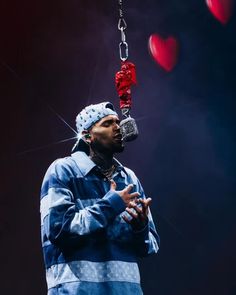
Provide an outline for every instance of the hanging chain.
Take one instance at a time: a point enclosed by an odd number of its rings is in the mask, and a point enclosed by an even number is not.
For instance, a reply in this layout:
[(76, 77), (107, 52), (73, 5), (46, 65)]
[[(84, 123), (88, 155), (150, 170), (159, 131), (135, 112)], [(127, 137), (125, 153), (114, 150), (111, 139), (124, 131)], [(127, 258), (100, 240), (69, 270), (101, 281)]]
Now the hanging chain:
[(123, 5), (122, 1), (124, 0), (118, 0), (119, 13), (118, 30), (122, 31), (121, 32), (121, 41), (119, 44), (119, 50), (120, 58), (122, 61), (126, 61), (128, 57), (128, 44), (126, 41), (126, 37), (125, 32), (124, 32), (127, 27), (127, 24), (124, 18), (123, 13)]

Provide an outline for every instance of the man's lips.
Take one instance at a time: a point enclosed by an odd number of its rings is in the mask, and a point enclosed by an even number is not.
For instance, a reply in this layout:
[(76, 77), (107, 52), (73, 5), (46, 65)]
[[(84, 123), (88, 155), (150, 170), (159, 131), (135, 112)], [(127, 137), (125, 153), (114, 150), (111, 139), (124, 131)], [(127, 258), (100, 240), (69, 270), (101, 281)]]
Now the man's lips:
[(113, 137), (118, 140), (122, 140), (122, 134), (120, 132), (119, 134), (117, 134)]

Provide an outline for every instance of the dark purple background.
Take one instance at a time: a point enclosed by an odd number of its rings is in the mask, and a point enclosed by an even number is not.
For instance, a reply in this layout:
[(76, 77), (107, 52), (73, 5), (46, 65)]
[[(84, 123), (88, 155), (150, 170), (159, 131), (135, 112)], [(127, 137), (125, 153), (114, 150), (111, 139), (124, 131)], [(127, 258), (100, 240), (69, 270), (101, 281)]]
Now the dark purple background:
[[(152, 213), (161, 237), (161, 248), (158, 256), (147, 258), (141, 262), (142, 285), (146, 295), (236, 295), (235, 270), (235, 250), (236, 246), (235, 219), (236, 192), (235, 179), (235, 144), (236, 44), (235, 38), (236, 20), (235, 13), (227, 26), (222, 26), (210, 13), (204, 1), (188, 0), (148, 0), (144, 1), (125, 1), (125, 17), (128, 24), (127, 35), (131, 59), (137, 65), (138, 86), (133, 91), (134, 108), (132, 114), (138, 121), (140, 136), (135, 142), (128, 144), (125, 152), (118, 157), (121, 161), (136, 172), (146, 191), (153, 198)], [(74, 140), (59, 144), (54, 143), (74, 136), (73, 132), (60, 120), (56, 113), (61, 116), (74, 128), (75, 116), (86, 104), (109, 100), (118, 108), (118, 101), (114, 86), (114, 74), (119, 68), (118, 44), (120, 37), (117, 27), (117, 1), (106, 0), (34, 1), (24, 0), (20, 1), (6, 0), (0, 3), (0, 34), (1, 164), (0, 234), (1, 295), (46, 295), (46, 287), (40, 242), (39, 209), (39, 194), (42, 178), (49, 164), (55, 159), (69, 154)], [(147, 47), (148, 38), (154, 32), (164, 36), (173, 35), (179, 40), (181, 48), (179, 62), (173, 72), (167, 74), (150, 58)]]

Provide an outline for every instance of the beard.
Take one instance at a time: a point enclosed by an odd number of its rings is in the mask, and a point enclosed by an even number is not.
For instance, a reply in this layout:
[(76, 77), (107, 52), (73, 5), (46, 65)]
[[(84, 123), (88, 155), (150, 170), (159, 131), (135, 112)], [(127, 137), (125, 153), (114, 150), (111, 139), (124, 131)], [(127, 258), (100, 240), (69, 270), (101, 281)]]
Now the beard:
[(100, 153), (111, 153), (109, 154), (119, 153), (123, 152), (124, 148), (124, 146), (123, 142), (109, 142), (105, 143), (107, 142), (100, 140), (99, 141), (96, 137), (90, 144), (91, 149)]

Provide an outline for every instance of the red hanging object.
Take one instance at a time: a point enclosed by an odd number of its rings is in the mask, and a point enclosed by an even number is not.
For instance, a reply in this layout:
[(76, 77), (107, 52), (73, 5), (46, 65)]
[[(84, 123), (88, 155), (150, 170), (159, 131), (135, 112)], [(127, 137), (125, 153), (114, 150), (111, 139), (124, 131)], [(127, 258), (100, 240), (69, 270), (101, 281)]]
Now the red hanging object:
[(117, 92), (120, 99), (120, 108), (122, 109), (126, 108), (130, 109), (132, 104), (131, 95), (131, 86), (135, 84), (137, 84), (136, 77), (136, 73), (135, 66), (133, 63), (126, 61), (122, 61), (121, 64), (121, 70), (116, 73), (115, 78), (115, 83)]

